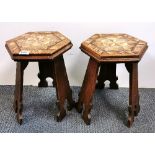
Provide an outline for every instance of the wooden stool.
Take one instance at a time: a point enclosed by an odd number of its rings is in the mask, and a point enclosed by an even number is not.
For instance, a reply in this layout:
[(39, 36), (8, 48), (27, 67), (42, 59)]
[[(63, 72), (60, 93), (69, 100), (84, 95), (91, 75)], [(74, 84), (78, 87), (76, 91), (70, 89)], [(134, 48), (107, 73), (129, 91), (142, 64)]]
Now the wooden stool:
[[(104, 82), (109, 79), (110, 83), (110, 88), (114, 89), (118, 89), (116, 72), (116, 63), (124, 63), (129, 73), (130, 78), (129, 83), (129, 106), (128, 125), (130, 128), (134, 120), (134, 116), (137, 116), (140, 109), (139, 103), (138, 82), (138, 64), (147, 48), (147, 43), (143, 41), (133, 37), (126, 34), (96, 34), (91, 37), (82, 43), (80, 49), (85, 53), (90, 56), (88, 65), (83, 83), (79, 96), (78, 105), (77, 103), (76, 107), (79, 113), (83, 111), (82, 117), (86, 124), (90, 124), (90, 113), (92, 106), (92, 98), (95, 88), (96, 84), (96, 88), (100, 88), (100, 89), (104, 88)], [(99, 75), (97, 74), (100, 66), (100, 70)], [(97, 80), (97, 85), (96, 83)]]
[(17, 114), (17, 120), (19, 124), (22, 124), (23, 116), (22, 117), (23, 106), (22, 102), (23, 86), (23, 79), (24, 71), (30, 61), (38, 61), (39, 65), (39, 69), (40, 71), (38, 75), (40, 79), (39, 86), (41, 87), (48, 86), (46, 79), (48, 77), (52, 77), (53, 79), (53, 84), (56, 88), (57, 99), (57, 103), (59, 111), (57, 115), (57, 121), (61, 121), (65, 116), (66, 114), (66, 110), (64, 107), (64, 103), (67, 98), (68, 104), (68, 109), (71, 110), (73, 106), (74, 102), (72, 98), (72, 92), (70, 88), (63, 57), (63, 53), (64, 53), (72, 47), (72, 45), (71, 41), (60, 33), (58, 32), (30, 32), (23, 35), (17, 37), (6, 42), (6, 47), (11, 57), (14, 61), (17, 61), (16, 74), (15, 96), (14, 101), (14, 109)]

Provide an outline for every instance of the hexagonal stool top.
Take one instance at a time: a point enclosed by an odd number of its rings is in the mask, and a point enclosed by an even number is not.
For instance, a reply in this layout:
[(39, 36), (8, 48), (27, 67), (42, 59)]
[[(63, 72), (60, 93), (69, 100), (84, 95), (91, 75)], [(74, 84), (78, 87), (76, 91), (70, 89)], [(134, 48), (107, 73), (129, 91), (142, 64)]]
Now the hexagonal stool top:
[(59, 32), (29, 32), (27, 33), (10, 40), (6, 42), (6, 47), (10, 54), (13, 60), (14, 58), (14, 60), (28, 59), (29, 61), (30, 57), (32, 59), (52, 59), (56, 56), (63, 53), (72, 47), (72, 44), (70, 40)]
[(81, 50), (90, 56), (94, 57), (96, 60), (101, 61), (113, 61), (113, 59), (112, 58), (116, 59), (114, 61), (116, 61), (117, 58), (118, 62), (120, 57), (123, 61), (129, 60), (128, 61), (132, 60), (133, 61), (139, 61), (143, 55), (146, 50), (147, 46), (147, 43), (144, 41), (138, 39), (129, 35), (125, 34), (96, 34), (89, 38), (81, 44)]

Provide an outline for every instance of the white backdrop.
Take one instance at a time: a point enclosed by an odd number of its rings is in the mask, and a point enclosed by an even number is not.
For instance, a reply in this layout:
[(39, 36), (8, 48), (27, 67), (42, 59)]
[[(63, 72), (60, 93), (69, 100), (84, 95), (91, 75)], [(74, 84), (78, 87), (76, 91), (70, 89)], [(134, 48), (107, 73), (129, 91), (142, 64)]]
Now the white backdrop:
[[(14, 85), (15, 81), (15, 62), (10, 59), (10, 57), (5, 48), (5, 41), (19, 35), (29, 31), (55, 31), (55, 30), (59, 31), (71, 39), (73, 44), (73, 48), (64, 55), (66, 66), (70, 84), (76, 86), (80, 86), (82, 83), (87, 65), (88, 61), (88, 57), (79, 50), (80, 43), (84, 40), (90, 36), (95, 33), (127, 33), (134, 36), (139, 38), (148, 42), (149, 47), (141, 62), (139, 64), (139, 87), (151, 88), (155, 88), (155, 74), (154, 70), (155, 66), (155, 23), (151, 22), (147, 23), (142, 23), (138, 22), (136, 23), (130, 22), (132, 23), (122, 22), (118, 23), (108, 22), (104, 23), (90, 22), (89, 23), (85, 22), (79, 22), (75, 23), (75, 22), (70, 23), (68, 22), (60, 23), (54, 22), (56, 23), (52, 23), (42, 22), (38, 23), (29, 22), (25, 23), (11, 22), (13, 23), (5, 22), (7, 23), (1, 22), (0, 25), (0, 85)], [(29, 64), (25, 71), (24, 82), (25, 85), (37, 85), (39, 80), (37, 76), (38, 70), (37, 63), (29, 63)], [(119, 86), (124, 87), (128, 87), (128, 73), (125, 68), (123, 64), (119, 64), (117, 68), (117, 74), (119, 78), (118, 82)], [(48, 83), (51, 83), (50, 79)]]

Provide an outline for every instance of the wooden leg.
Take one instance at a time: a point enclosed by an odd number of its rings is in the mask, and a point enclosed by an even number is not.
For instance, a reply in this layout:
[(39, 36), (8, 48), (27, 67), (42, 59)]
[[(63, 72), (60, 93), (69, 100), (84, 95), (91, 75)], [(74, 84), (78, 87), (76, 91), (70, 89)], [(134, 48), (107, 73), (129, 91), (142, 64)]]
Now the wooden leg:
[(116, 75), (116, 63), (102, 63), (100, 67), (100, 70), (99, 75), (97, 79), (98, 83), (96, 84), (96, 88), (99, 89), (103, 89), (105, 85), (104, 82), (107, 80), (111, 81), (110, 82), (110, 89), (118, 89), (118, 84), (115, 82), (119, 79), (118, 78)]
[(53, 62), (51, 61), (39, 61), (38, 63), (39, 67), (39, 71), (38, 76), (40, 80), (40, 82), (38, 84), (39, 87), (48, 87), (48, 84), (46, 80), (47, 77), (51, 77), (53, 80), (53, 86), (55, 86), (55, 82), (53, 76), (54, 76), (53, 73), (54, 75), (53, 70)]
[(75, 106), (75, 102), (72, 97), (72, 90), (70, 88), (67, 94), (67, 99), (68, 105), (67, 103), (67, 108), (70, 112)]
[(129, 86), (130, 84), (129, 88), (130, 86), (129, 91), (129, 106), (128, 111), (129, 109), (128, 122), (128, 127), (131, 127), (134, 121), (134, 116), (137, 116), (140, 110), (139, 101), (138, 83), (138, 63), (134, 62), (136, 63), (127, 63), (125, 64), (128, 71), (130, 75)]
[(58, 104), (58, 107), (59, 111), (57, 115), (57, 121), (60, 121), (65, 117), (66, 113), (66, 109), (64, 107), (64, 103), (67, 98), (68, 104), (68, 109), (71, 110), (74, 106), (75, 103), (74, 102), (72, 98), (72, 93), (71, 88), (70, 88), (68, 79), (67, 75), (64, 61), (63, 56), (60, 56), (54, 59), (54, 76), (56, 88)]
[(95, 59), (90, 58), (86, 72), (84, 80), (82, 86), (79, 96), (79, 98), (78, 102), (76, 106), (76, 108), (78, 112), (82, 112), (82, 108), (83, 110), (83, 112), (82, 117), (84, 121), (87, 125), (89, 125), (91, 120), (90, 112), (92, 107), (92, 99), (95, 88), (95, 86), (97, 78), (98, 71), (99, 65), (99, 63), (94, 60)]
[(22, 103), (23, 87), (23, 80), (24, 70), (28, 64), (28, 62), (17, 62), (16, 69), (16, 79), (15, 92), (14, 107), (14, 109), (17, 114), (17, 120), (19, 124), (22, 124), (23, 117), (22, 116), (23, 105)]

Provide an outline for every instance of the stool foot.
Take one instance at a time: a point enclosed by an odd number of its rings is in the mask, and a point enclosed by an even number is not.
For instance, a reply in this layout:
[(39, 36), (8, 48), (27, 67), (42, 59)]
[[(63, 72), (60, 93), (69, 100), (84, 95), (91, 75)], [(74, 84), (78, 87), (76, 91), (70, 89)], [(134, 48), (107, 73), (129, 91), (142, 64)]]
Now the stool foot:
[(128, 119), (128, 127), (132, 127), (130, 126), (132, 125), (134, 121), (134, 118), (136, 115), (137, 117), (140, 110), (140, 106), (139, 105), (135, 105), (135, 106), (132, 110), (132, 106), (130, 105), (129, 104), (128, 110), (129, 114)]
[(132, 125), (134, 121), (134, 117), (133, 116), (129, 116), (128, 119), (127, 126), (130, 128)]
[(82, 118), (86, 124), (86, 125), (90, 125), (91, 121), (91, 115), (89, 114), (83, 113)]
[[(83, 119), (86, 124), (86, 125), (90, 125), (91, 119), (91, 114), (90, 113), (92, 108), (92, 104), (90, 103), (85, 105), (84, 106), (84, 110), (82, 116)], [(91, 101), (92, 103), (92, 100)]]
[(20, 103), (17, 110), (17, 116), (16, 114), (17, 122), (21, 125), (22, 125), (23, 119), (22, 110), (23, 112), (23, 104)]
[(137, 117), (140, 110), (140, 106), (139, 105), (135, 105), (133, 109), (131, 104), (130, 106), (129, 104), (128, 110), (129, 114), (128, 119), (128, 127), (132, 127), (130, 126), (132, 125), (134, 121), (134, 118), (136, 115)]
[(21, 126), (23, 122), (23, 117), (20, 115), (21, 116), (17, 115), (16, 118), (17, 116), (17, 121)]
[(63, 121), (62, 120), (66, 115), (66, 111), (64, 110), (60, 112), (59, 111), (56, 117), (56, 121), (59, 122)]

